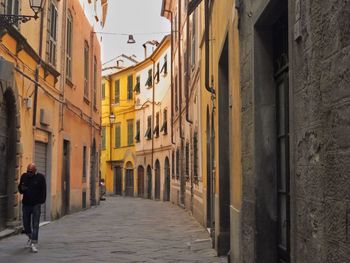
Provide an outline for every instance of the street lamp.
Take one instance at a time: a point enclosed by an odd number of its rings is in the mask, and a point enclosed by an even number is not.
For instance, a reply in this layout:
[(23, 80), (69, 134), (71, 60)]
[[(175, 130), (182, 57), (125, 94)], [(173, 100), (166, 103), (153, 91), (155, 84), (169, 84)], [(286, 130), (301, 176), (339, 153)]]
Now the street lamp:
[(31, 15), (26, 15), (6, 14), (0, 14), (0, 26), (6, 26), (15, 24), (19, 22), (25, 23), (29, 21), (30, 19), (34, 18), (35, 20), (39, 18), (38, 13), (40, 13), (43, 9), (43, 5), (44, 7), (45, 0), (29, 0), (30, 7), (33, 11), (35, 15), (29, 16)]
[(114, 123), (114, 122), (116, 118), (113, 112), (112, 112), (109, 117), (109, 119), (111, 124)]
[(134, 35), (129, 35), (127, 43), (130, 44), (135, 44), (136, 42), (133, 36)]

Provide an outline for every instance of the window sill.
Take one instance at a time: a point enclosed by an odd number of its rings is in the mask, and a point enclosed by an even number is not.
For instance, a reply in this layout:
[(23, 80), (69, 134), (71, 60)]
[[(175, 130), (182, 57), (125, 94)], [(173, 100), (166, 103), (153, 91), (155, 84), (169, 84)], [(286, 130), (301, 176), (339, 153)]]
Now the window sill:
[(73, 82), (70, 80), (72, 79), (66, 78), (66, 83), (69, 87), (73, 88), (74, 86)]
[(88, 105), (90, 105), (90, 101), (89, 100), (85, 95), (84, 98), (83, 98), (85, 103)]

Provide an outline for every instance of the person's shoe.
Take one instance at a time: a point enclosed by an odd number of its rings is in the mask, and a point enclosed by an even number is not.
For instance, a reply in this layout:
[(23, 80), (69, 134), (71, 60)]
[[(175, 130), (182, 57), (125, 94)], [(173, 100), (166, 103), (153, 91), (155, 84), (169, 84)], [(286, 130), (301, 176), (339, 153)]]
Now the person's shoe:
[(31, 239), (29, 238), (27, 242), (26, 247), (30, 248), (32, 243)]
[(37, 253), (38, 251), (37, 246), (36, 248), (36, 244), (32, 243), (31, 244), (31, 250), (33, 253)]

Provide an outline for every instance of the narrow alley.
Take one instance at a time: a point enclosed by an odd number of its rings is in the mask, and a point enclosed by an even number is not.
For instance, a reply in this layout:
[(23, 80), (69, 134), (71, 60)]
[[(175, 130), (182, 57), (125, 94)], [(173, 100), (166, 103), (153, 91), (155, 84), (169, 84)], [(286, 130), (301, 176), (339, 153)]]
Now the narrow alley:
[(26, 235), (16, 235), (0, 241), (0, 262), (14, 263), (29, 262), (41, 263), (68, 262), (82, 262), (86, 263), (107, 262), (227, 262), (216, 257), (215, 250), (211, 249), (208, 233), (184, 210), (167, 202), (155, 202), (147, 199), (116, 197), (109, 197), (97, 207), (66, 216), (40, 228), (39, 249), (41, 253), (33, 254), (26, 246)]

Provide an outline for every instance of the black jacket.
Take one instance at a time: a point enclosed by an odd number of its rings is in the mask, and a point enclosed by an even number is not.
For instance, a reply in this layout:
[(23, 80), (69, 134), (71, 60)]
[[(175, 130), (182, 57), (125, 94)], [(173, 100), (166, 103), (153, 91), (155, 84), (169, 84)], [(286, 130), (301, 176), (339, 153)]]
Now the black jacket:
[(24, 173), (21, 177), (19, 186), (18, 187), (19, 192), (24, 195), (23, 196), (22, 202), (24, 206), (25, 205), (31, 206), (45, 203), (46, 197), (46, 181), (44, 175), (37, 173), (36, 174)]

